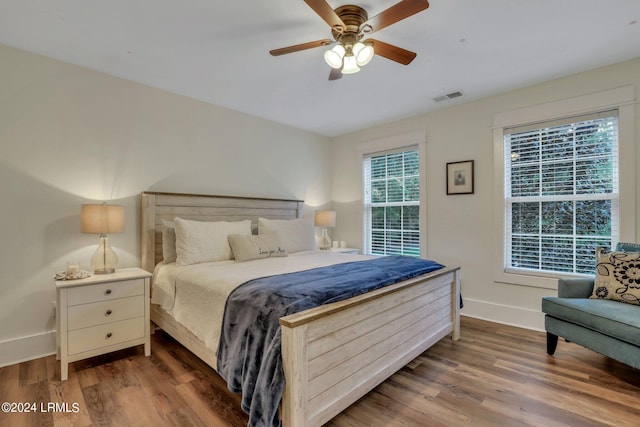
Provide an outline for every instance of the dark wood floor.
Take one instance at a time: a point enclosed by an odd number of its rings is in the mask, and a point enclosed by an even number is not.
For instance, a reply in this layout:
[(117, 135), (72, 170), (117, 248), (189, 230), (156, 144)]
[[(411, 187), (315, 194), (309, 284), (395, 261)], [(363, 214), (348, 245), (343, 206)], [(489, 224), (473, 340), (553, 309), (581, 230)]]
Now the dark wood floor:
[[(640, 426), (640, 372), (571, 343), (560, 341), (555, 357), (545, 355), (545, 334), (463, 317), (461, 340), (455, 343), (444, 339), (330, 422), (329, 426), (537, 426)], [(0, 369), (0, 402), (36, 403), (36, 413), (0, 413), (0, 426), (244, 426), (248, 420), (239, 407), (239, 396), (230, 393), (216, 373), (165, 334), (159, 331), (152, 338), (152, 356), (144, 357), (142, 346), (71, 364), (68, 382), (59, 382), (59, 365), (52, 356)], [(47, 408), (50, 403), (62, 404), (55, 408)]]

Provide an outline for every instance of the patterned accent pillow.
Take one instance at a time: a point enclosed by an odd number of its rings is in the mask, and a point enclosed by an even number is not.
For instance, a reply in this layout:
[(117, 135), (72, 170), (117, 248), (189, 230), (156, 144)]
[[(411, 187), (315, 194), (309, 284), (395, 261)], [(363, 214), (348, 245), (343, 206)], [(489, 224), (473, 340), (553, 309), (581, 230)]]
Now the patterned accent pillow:
[(599, 248), (596, 252), (596, 274), (593, 292), (590, 298), (599, 299), (606, 299), (640, 305), (640, 253), (636, 252), (605, 252)]

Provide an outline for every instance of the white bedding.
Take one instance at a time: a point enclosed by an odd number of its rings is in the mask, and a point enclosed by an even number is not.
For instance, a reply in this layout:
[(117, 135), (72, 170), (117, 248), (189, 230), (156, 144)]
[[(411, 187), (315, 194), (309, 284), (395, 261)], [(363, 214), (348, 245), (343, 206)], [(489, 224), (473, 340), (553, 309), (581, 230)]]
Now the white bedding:
[(154, 271), (152, 297), (152, 303), (160, 306), (201, 340), (215, 354), (217, 350), (226, 298), (234, 288), (252, 279), (304, 270), (331, 265), (374, 258), (369, 256), (321, 251), (307, 251), (291, 254), (285, 257), (262, 259), (238, 263), (232, 260), (206, 263), (178, 267), (175, 263), (159, 264)]

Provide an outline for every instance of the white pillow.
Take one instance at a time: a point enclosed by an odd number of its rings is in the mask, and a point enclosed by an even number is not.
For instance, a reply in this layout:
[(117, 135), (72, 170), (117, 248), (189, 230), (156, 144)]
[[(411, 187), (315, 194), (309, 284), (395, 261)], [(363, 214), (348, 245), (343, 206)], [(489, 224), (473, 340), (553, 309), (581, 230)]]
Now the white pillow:
[(293, 253), (303, 251), (316, 249), (315, 230), (311, 218), (303, 218), (287, 220), (278, 220), (272, 219), (258, 218), (258, 234), (266, 234), (275, 233), (278, 237), (281, 247), (289, 253)]
[(162, 239), (163, 261), (167, 263), (175, 262), (177, 257), (176, 252), (176, 241), (175, 226), (174, 222), (162, 219), (163, 228), (162, 231)]
[(277, 234), (247, 235), (230, 234), (228, 239), (236, 262), (273, 257), (283, 257), (287, 256), (287, 252), (280, 246)]
[(236, 234), (251, 235), (251, 221), (227, 222), (223, 221), (215, 222), (193, 221), (179, 218), (175, 218), (176, 248), (176, 252), (177, 256), (176, 265), (182, 266), (206, 262), (220, 261), (233, 259), (233, 255), (228, 240), (228, 234)]

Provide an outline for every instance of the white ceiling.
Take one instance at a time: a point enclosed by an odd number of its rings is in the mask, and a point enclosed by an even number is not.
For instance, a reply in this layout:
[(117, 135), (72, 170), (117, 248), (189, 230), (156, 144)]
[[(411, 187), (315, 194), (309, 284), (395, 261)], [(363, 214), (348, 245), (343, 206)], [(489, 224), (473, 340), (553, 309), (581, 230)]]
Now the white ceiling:
[[(429, 9), (375, 33), (375, 38), (417, 52), (417, 58), (407, 67), (377, 56), (361, 72), (328, 82), (329, 67), (323, 62), (323, 47), (278, 57), (268, 55), (270, 49), (331, 37), (328, 25), (301, 0), (0, 0), (0, 43), (145, 84), (327, 136), (334, 136), (384, 123), (620, 61), (640, 57), (640, 0), (431, 0)], [(367, 10), (370, 17), (393, 5), (397, 0), (351, 1)], [(465, 96), (435, 104), (434, 97), (460, 90)], [(333, 8), (350, 1), (328, 0)]]

